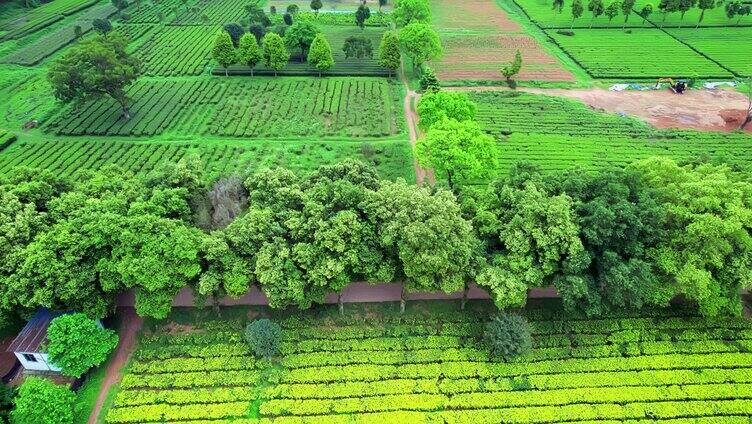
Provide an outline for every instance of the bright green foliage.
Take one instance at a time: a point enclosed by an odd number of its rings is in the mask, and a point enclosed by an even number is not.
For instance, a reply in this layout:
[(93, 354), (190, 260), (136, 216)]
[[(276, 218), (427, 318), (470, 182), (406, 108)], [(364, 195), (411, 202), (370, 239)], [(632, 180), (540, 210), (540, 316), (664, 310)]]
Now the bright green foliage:
[(251, 33), (245, 33), (240, 39), (238, 54), (238, 62), (251, 68), (251, 74), (253, 77), (253, 69), (262, 59), (262, 52), (258, 44), (255, 36)]
[(334, 60), (333, 60), (331, 47), (323, 34), (317, 34), (312, 43), (307, 58), (309, 64), (314, 66), (319, 72), (330, 70), (334, 65)]
[(420, 22), (412, 22), (399, 31), (399, 42), (402, 49), (412, 60), (413, 67), (416, 68), (423, 64), (426, 60), (439, 59), (443, 52), (438, 34), (430, 25)]
[(118, 345), (118, 335), (112, 330), (100, 328), (97, 322), (80, 313), (62, 315), (54, 319), (50, 324), (47, 335), (48, 339), (47, 353), (51, 362), (62, 369), (62, 374), (78, 378), (92, 367), (101, 365), (107, 358), (108, 354)]
[(521, 69), (522, 65), (522, 58), (521, 54), (519, 50), (517, 50), (514, 59), (508, 64), (503, 65), (500, 70), (501, 74), (506, 80), (509, 86), (513, 88), (516, 86), (513, 81), (513, 77), (518, 74)]
[(530, 328), (526, 319), (519, 315), (502, 313), (493, 317), (485, 326), (483, 337), (486, 344), (492, 357), (500, 357), (504, 360), (510, 360), (528, 354), (532, 349), (532, 340)]
[(227, 76), (227, 68), (238, 61), (238, 56), (233, 45), (231, 37), (229, 33), (225, 31), (222, 31), (217, 34), (212, 51), (212, 57), (221, 67), (225, 68), (225, 76)]
[(539, 174), (524, 167), (516, 167), (506, 178), (490, 184), (488, 189), (475, 203), (474, 226), (486, 244), (486, 251), (489, 256), (489, 266), (494, 268), (479, 282), (490, 283), (491, 294), (497, 304), (502, 307), (519, 304), (524, 292), (518, 281), (529, 287), (556, 285), (563, 298), (567, 299), (587, 289), (587, 282), (580, 273), (589, 265), (590, 259), (582, 244), (579, 235), (580, 231), (573, 208), (573, 201), (568, 195), (553, 195), (547, 192)]
[(393, 72), (401, 66), (401, 56), (399, 46), (399, 42), (397, 34), (395, 31), (386, 31), (382, 37), (379, 47), (379, 64), (383, 67)]
[(396, 0), (392, 15), (398, 27), (404, 27), (413, 22), (431, 23), (431, 14), (428, 0)]
[(421, 166), (433, 169), (440, 178), (446, 178), (451, 189), (455, 189), (456, 185), (486, 179), (492, 176), (497, 166), (498, 153), (496, 143), (493, 138), (483, 132), (478, 124), (473, 121), (458, 121), (454, 119), (444, 119), (431, 126), (426, 136), (418, 141), (416, 147), (416, 156)]
[(635, 163), (632, 167), (642, 173), (643, 179), (667, 213), (667, 235), (659, 240), (657, 246), (649, 252), (663, 278), (663, 284), (698, 304), (700, 312), (706, 316), (715, 316), (723, 314), (741, 314), (741, 306), (738, 295), (739, 289), (752, 287), (752, 220), (752, 183), (723, 166), (702, 165), (695, 168), (678, 166), (675, 162), (665, 159), (652, 159)]
[(284, 40), (285, 46), (291, 51), (295, 49), (300, 49), (300, 53), (299, 57), (301, 62), (306, 58), (309, 49), (317, 35), (321, 32), (316, 25), (307, 21), (297, 21), (285, 31)]
[(420, 119), (419, 125), (424, 131), (429, 129), (432, 125), (445, 119), (454, 119), (458, 121), (474, 120), (477, 108), (476, 104), (470, 100), (466, 93), (459, 92), (439, 91), (437, 92), (430, 92), (422, 96), (418, 105), (417, 109)]
[(249, 323), (245, 330), (245, 337), (252, 350), (256, 356), (269, 359), (279, 354), (279, 346), (282, 339), (282, 329), (278, 324), (267, 319), (259, 319)]
[(88, 101), (103, 96), (108, 96), (115, 100), (121, 107), (126, 120), (130, 117), (126, 88), (136, 80), (140, 73), (139, 61), (126, 52), (127, 44), (126, 38), (117, 33), (106, 36), (98, 36), (71, 47), (64, 55), (50, 66), (48, 73), (48, 79), (54, 90), (54, 94), (57, 99), (64, 103)]
[(275, 75), (276, 77), (276, 72), (284, 68), (289, 60), (290, 54), (285, 46), (285, 42), (283, 40), (277, 33), (269, 32), (264, 36), (262, 46), (263, 44), (263, 56), (264, 64), (275, 71)]
[(57, 385), (49, 380), (31, 376), (26, 378), (18, 390), (18, 394), (15, 400), (15, 408), (11, 413), (11, 420), (13, 424), (73, 424), (73, 404), (75, 396), (65, 385)]

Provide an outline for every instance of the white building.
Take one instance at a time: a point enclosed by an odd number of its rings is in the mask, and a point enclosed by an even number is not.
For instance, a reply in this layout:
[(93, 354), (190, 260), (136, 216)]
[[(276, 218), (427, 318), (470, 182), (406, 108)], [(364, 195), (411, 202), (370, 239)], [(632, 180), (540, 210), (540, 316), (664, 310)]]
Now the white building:
[(54, 312), (44, 308), (40, 308), (32, 319), (28, 322), (9, 346), (7, 352), (13, 352), (26, 370), (59, 372), (61, 369), (48, 362), (48, 355), (43, 352), (41, 348), (47, 339), (47, 330), (50, 323), (54, 318), (65, 314), (68, 312)]

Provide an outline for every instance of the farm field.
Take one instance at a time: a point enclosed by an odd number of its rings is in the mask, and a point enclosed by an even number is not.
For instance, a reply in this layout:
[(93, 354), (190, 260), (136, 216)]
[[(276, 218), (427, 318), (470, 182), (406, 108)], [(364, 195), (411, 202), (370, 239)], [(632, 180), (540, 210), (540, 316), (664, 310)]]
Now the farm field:
[[(585, 10), (582, 17), (573, 21), (571, 13), (572, 0), (565, 1), (561, 12), (554, 11), (551, 1), (543, 0), (500, 0), (506, 3), (520, 8), (534, 23), (543, 28), (550, 29), (591, 28), (622, 28), (625, 24), (625, 17), (621, 14), (611, 20), (604, 14), (594, 19), (587, 9), (587, 2), (584, 2)], [(626, 27), (633, 28), (661, 26), (666, 27), (687, 27), (694, 28), (698, 23), (701, 10), (695, 7), (687, 11), (683, 19), (680, 13), (674, 13), (663, 15), (657, 10), (658, 2), (647, 0), (637, 0), (633, 8), (633, 12), (626, 21)], [(725, 26), (735, 24), (737, 19), (729, 20), (722, 6), (707, 10), (700, 26)], [(654, 12), (646, 21), (636, 14), (647, 4), (652, 4)], [(739, 23), (743, 25), (752, 25), (752, 16), (740, 17)], [(609, 6), (610, 2), (604, 1), (605, 6)]]
[(180, 315), (176, 324), (156, 324), (142, 340), (106, 419), (106, 423), (185, 422), (210, 419), (212, 423), (352, 423), (399, 422), (424, 423), (534, 423), (596, 420), (636, 422), (659, 420), (676, 423), (702, 422), (745, 423), (752, 412), (752, 388), (750, 322), (742, 320), (706, 320), (670, 310), (608, 316), (593, 319), (563, 314), (554, 306), (524, 311), (532, 327), (533, 352), (510, 362), (491, 362), (479, 339), (490, 304), (470, 303), (471, 308), (460, 313), (453, 302), (411, 302), (405, 315), (394, 314), (395, 305), (374, 306), (348, 305), (345, 316), (335, 316), (334, 306), (304, 313), (284, 312), (272, 314), (282, 327), (281, 358), (273, 363), (254, 360), (241, 336), (248, 309), (223, 311), (223, 320), (209, 318), (199, 321)]
[[(44, 141), (22, 141), (0, 151), (0, 175), (7, 174), (15, 166), (39, 167), (48, 169), (59, 175), (70, 176), (81, 170), (96, 170), (108, 165), (116, 164), (126, 170), (135, 173), (148, 172), (164, 162), (174, 162), (191, 155), (199, 156), (208, 175), (213, 176), (250, 173), (260, 168), (281, 166), (298, 171), (309, 171), (325, 164), (333, 164), (348, 158), (356, 158), (375, 166), (382, 177), (393, 179), (401, 177), (409, 181), (414, 181), (408, 144), (399, 140), (373, 140), (358, 142), (347, 140), (310, 141), (306, 140), (255, 140), (252, 144), (235, 141), (205, 140), (198, 142), (136, 142), (125, 139), (75, 138)], [(0, 130), (0, 147), (4, 136)]]
[(137, 101), (131, 108), (132, 117), (128, 120), (124, 119), (117, 103), (109, 99), (92, 102), (80, 108), (66, 108), (48, 122), (47, 131), (59, 135), (153, 136), (169, 132), (180, 134), (205, 134), (242, 137), (337, 136), (369, 137), (398, 135), (402, 130), (398, 107), (400, 87), (383, 79), (355, 78), (338, 79), (334, 78), (322, 79), (291, 78), (279, 79), (260, 78), (252, 79), (213, 77), (208, 79), (158, 80), (138, 82), (129, 93)]
[(670, 34), (713, 60), (722, 64), (739, 76), (752, 76), (752, 43), (748, 42), (752, 34), (752, 28), (738, 28), (728, 27), (726, 28), (704, 28), (700, 31), (689, 29), (668, 29)]
[[(693, 50), (659, 29), (635, 29), (628, 33), (614, 29), (598, 29), (586, 30), (576, 30), (573, 36), (559, 34), (555, 31), (548, 30), (547, 34), (594, 78), (627, 79), (654, 79), (664, 77), (680, 77), (690, 75), (697, 75), (701, 78), (729, 78), (733, 76), (731, 72)], [(649, 57), (655, 58), (655, 60), (644, 60)]]
[(662, 156), (685, 162), (707, 157), (725, 158), (733, 163), (746, 164), (752, 163), (752, 136), (739, 133), (700, 132), (685, 130), (665, 130), (657, 129), (639, 120), (594, 111), (581, 102), (568, 99), (534, 94), (484, 91), (469, 93), (471, 99), (478, 104), (477, 120), (485, 130), (499, 140), (500, 155), (499, 172), (503, 174), (517, 161), (528, 161), (536, 164), (546, 171), (559, 171), (578, 166), (589, 169), (605, 168), (611, 166), (622, 166), (637, 160), (653, 156)]
[(511, 19), (493, 0), (474, 0), (458, 2), (453, 0), (433, 0), (431, 4), (434, 20), (433, 25), (439, 32), (444, 50), (443, 57), (432, 66), (441, 80), (498, 80), (503, 79), (499, 71), (500, 64), (512, 60), (517, 49), (524, 53), (525, 64), (519, 78), (527, 80), (566, 81), (573, 80), (574, 76), (534, 38), (527, 34), (519, 24)]

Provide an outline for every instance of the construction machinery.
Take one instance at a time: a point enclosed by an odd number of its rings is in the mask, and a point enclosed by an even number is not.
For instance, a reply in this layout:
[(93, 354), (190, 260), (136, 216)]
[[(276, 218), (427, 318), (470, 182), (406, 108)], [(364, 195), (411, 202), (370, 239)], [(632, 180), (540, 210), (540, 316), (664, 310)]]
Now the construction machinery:
[(687, 84), (685, 80), (679, 80), (676, 82), (671, 78), (659, 78), (656, 83), (655, 89), (660, 89), (662, 83), (669, 83), (669, 88), (676, 94), (683, 94), (687, 88)]

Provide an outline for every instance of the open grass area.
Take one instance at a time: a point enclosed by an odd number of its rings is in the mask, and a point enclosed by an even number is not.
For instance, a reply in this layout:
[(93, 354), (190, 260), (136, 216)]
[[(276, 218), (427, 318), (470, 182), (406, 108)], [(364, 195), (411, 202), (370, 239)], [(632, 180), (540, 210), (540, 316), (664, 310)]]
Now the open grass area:
[(462, 313), (455, 302), (410, 302), (405, 316), (397, 313), (398, 304), (348, 305), (344, 316), (336, 316), (334, 305), (303, 313), (283, 312), (271, 314), (283, 327), (282, 358), (270, 364), (253, 358), (241, 335), (250, 312), (244, 308), (223, 311), (222, 318), (182, 319), (179, 326), (156, 325), (153, 335), (143, 338), (108, 416), (107, 423), (210, 421), (214, 423), (378, 423), (484, 423), (488, 422), (533, 423), (596, 420), (671, 420), (675, 423), (704, 422), (745, 423), (752, 410), (752, 388), (750, 322), (742, 320), (706, 320), (671, 310), (658, 310), (635, 314), (626, 313), (590, 320), (562, 313), (555, 305), (523, 311), (532, 324), (534, 350), (528, 355), (509, 362), (491, 361), (480, 337), (492, 305), (478, 302)]

